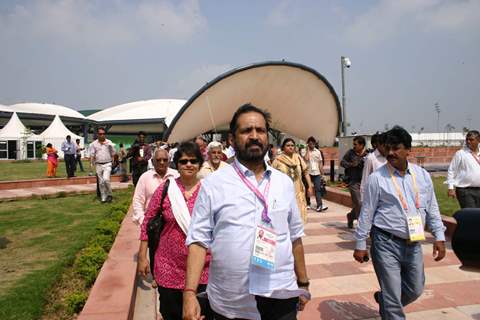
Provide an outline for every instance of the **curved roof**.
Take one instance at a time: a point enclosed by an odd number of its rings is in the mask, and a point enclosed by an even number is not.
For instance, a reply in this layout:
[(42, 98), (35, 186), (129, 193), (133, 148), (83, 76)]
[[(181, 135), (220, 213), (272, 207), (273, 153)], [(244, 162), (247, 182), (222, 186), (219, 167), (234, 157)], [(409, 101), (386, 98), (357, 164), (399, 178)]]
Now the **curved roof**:
[(166, 125), (168, 126), (177, 113), (181, 108), (185, 104), (186, 100), (178, 99), (154, 99), (148, 100), (138, 101), (110, 107), (90, 115), (86, 119), (107, 123), (113, 123), (143, 121), (159, 120), (164, 119)]
[(58, 105), (41, 103), (17, 103), (8, 107), (13, 111), (20, 113), (40, 114), (45, 115), (53, 115), (53, 116), (57, 115), (65, 117), (75, 118), (82, 119), (86, 119), (81, 113), (68, 107)]
[(7, 106), (0, 104), (0, 112), (13, 112), (11, 108)]
[(282, 61), (271, 61), (251, 65), (232, 70), (221, 75), (201, 88), (180, 110), (166, 132), (164, 138), (171, 142), (188, 140), (199, 134), (227, 126), (237, 108), (246, 103), (251, 103), (270, 112), (272, 116), (271, 127), (302, 139), (313, 136), (319, 141), (320, 145), (329, 145), (333, 144), (337, 135), (341, 118), (340, 105), (334, 89), (324, 77), (312, 68), (300, 64)]

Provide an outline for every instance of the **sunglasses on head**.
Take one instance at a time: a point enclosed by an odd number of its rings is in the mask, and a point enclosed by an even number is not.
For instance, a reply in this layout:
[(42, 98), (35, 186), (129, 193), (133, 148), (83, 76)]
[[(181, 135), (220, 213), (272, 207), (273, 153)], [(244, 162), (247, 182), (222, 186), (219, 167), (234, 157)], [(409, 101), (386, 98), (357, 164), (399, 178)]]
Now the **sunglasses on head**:
[(194, 165), (199, 163), (199, 160), (195, 158), (191, 159), (182, 159), (178, 160), (178, 163), (184, 165), (185, 165), (190, 162), (190, 163)]

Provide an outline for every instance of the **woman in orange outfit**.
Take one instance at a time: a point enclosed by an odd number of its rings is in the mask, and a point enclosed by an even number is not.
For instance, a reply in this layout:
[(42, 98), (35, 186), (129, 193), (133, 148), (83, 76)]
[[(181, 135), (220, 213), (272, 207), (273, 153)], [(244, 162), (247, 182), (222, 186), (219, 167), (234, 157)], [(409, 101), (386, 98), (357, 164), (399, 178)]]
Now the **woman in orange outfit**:
[(58, 157), (57, 150), (53, 147), (51, 143), (46, 144), (47, 162), (47, 177), (56, 177), (56, 171), (58, 164)]

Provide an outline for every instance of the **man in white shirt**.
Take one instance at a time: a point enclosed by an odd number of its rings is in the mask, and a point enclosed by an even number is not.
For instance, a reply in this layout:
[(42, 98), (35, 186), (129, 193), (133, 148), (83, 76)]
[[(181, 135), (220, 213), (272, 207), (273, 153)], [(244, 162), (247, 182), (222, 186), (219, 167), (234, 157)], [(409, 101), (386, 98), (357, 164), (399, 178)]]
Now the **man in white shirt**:
[(322, 196), (322, 186), (323, 164), (323, 158), (321, 152), (316, 147), (317, 142), (313, 136), (312, 136), (307, 139), (307, 151), (305, 157), (308, 167), (308, 171), (312, 182), (314, 186), (316, 203), (316, 212), (324, 211), (328, 209), (328, 207), (323, 205)]
[(230, 124), (230, 130), (234, 135), (234, 145), (236, 152), (236, 157), (233, 163), (213, 173), (203, 181), (195, 206), (186, 242), (189, 247), (186, 281), (183, 297), (183, 320), (200, 320), (201, 316), (196, 291), (208, 248), (212, 253), (207, 291), (209, 302), (215, 314), (215, 319), (291, 320), (296, 319), (297, 311), (303, 309), (309, 298), (308, 289), (309, 282), (306, 271), (302, 238), (304, 231), (296, 200), (293, 183), (288, 176), (271, 167), (263, 160), (268, 144), (269, 114), (250, 104), (246, 104), (238, 109)]
[(448, 197), (457, 198), (462, 209), (463, 208), (480, 208), (480, 154), (479, 150), (480, 138), (480, 133), (476, 130), (470, 130), (466, 136), (466, 144), (463, 149), (456, 152), (449, 166), (447, 178), (448, 190)]
[(204, 179), (210, 174), (219, 169), (229, 164), (225, 163), (227, 162), (222, 161), (222, 157), (223, 153), (222, 148), (222, 144), (216, 141), (212, 141), (207, 145), (208, 160), (203, 163), (202, 167), (197, 175), (198, 179)]
[[(363, 195), (366, 187), (368, 176), (387, 162), (386, 158), (385, 145), (385, 133), (380, 133), (382, 134), (377, 134), (377, 138), (375, 139), (375, 143), (376, 147), (373, 152), (369, 153), (365, 159), (360, 188), (361, 199), (363, 199)], [(372, 135), (372, 146), (374, 143), (374, 138)]]
[(106, 130), (101, 127), (97, 129), (97, 135), (98, 139), (92, 142), (89, 147), (91, 167), (95, 166), (101, 198), (101, 202), (103, 203), (112, 201), (112, 192), (110, 178), (111, 178), (112, 162), (115, 152), (114, 144), (110, 140), (106, 139)]
[(158, 186), (170, 177), (177, 178), (179, 175), (176, 170), (169, 168), (169, 156), (167, 151), (161, 148), (157, 148), (152, 158), (152, 163), (155, 170), (149, 170), (141, 175), (136, 185), (132, 203), (133, 207), (133, 214), (132, 219), (137, 225), (141, 225), (143, 221), (145, 212), (147, 208), (151, 198)]

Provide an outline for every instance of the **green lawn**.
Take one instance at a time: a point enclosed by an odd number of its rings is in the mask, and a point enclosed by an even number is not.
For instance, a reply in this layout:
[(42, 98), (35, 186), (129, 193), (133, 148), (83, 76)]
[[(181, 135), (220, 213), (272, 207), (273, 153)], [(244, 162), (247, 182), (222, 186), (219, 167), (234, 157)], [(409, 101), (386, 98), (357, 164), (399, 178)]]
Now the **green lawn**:
[(448, 216), (452, 216), (456, 211), (460, 209), (457, 199), (448, 198), (447, 194), (448, 186), (444, 182), (446, 178), (444, 177), (432, 177), (433, 182), (434, 184), (435, 192), (440, 209), (440, 212), (444, 215)]
[[(39, 179), (46, 178), (47, 165), (47, 161), (37, 160), (31, 161), (24, 161), (8, 162), (0, 161), (0, 181), (22, 180), (33, 179)], [(65, 163), (62, 161), (60, 161), (57, 170), (57, 177), (62, 178), (67, 177), (66, 172)], [(81, 172), (78, 167), (76, 174), (78, 176), (84, 176), (88, 174), (89, 168), (89, 161), (82, 161), (85, 171), (86, 172)]]
[[(60, 278), (66, 266), (72, 263), (77, 252), (83, 247), (94, 232), (96, 224), (104, 217), (111, 205), (99, 203), (92, 194), (59, 198), (26, 200), (0, 203), (0, 319), (4, 320), (17, 319), (38, 319), (42, 314), (48, 291)], [(130, 198), (133, 190), (129, 189), (114, 192), (114, 204)]]

